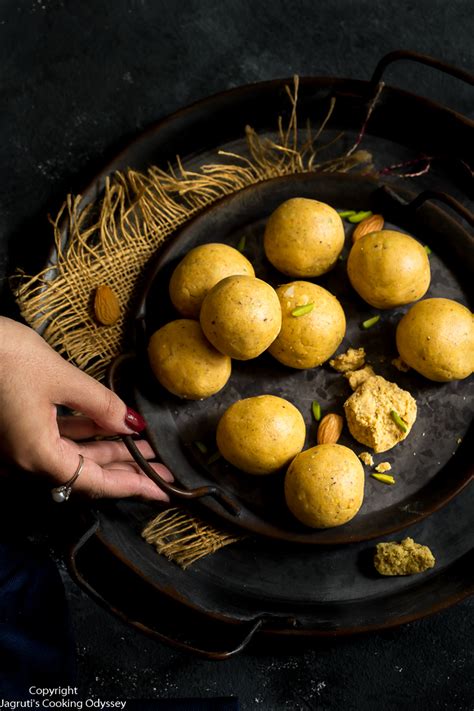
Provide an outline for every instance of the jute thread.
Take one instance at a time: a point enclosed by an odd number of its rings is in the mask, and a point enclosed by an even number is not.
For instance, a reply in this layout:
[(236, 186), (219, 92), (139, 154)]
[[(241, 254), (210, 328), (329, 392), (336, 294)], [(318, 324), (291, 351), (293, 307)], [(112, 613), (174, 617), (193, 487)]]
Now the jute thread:
[(163, 555), (185, 569), (201, 558), (210, 554), (225, 546), (242, 540), (243, 536), (234, 535), (217, 529), (186, 511), (176, 508), (169, 508), (162, 512), (149, 522), (142, 532), (142, 537), (150, 544), (154, 546), (159, 554)]

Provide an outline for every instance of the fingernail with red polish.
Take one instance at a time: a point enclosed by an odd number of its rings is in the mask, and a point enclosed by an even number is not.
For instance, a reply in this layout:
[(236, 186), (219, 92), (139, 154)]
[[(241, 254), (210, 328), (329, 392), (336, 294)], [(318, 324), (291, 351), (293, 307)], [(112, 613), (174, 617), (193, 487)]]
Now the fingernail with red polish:
[(133, 430), (134, 432), (139, 433), (143, 431), (146, 427), (146, 423), (142, 416), (136, 412), (132, 409), (128, 407), (126, 412), (125, 421), (126, 426)]

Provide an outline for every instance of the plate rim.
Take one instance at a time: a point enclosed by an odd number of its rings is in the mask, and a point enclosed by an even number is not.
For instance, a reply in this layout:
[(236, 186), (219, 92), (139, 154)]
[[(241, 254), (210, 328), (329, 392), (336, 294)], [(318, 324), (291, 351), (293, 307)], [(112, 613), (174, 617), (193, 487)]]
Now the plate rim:
[[(114, 558), (139, 577), (142, 582), (167, 599), (182, 604), (190, 611), (202, 615), (220, 623), (235, 626), (244, 625), (262, 618), (266, 619), (266, 624), (259, 630), (258, 634), (281, 637), (304, 637), (309, 638), (342, 637), (379, 631), (393, 628), (435, 615), (474, 595), (474, 577), (462, 590), (440, 598), (426, 609), (395, 616), (390, 616), (384, 621), (335, 628), (319, 627), (315, 624), (311, 627), (275, 625), (272, 629), (271, 619), (289, 622), (290, 615), (283, 614), (279, 617), (275, 614), (269, 613), (267, 619), (264, 613), (250, 614), (242, 619), (233, 619), (230, 614), (220, 613), (197, 603), (188, 595), (180, 595), (178, 586), (172, 589), (165, 584), (161, 585), (147, 577), (145, 572), (132, 562), (118, 546), (110, 541), (104, 531), (100, 517), (102, 512), (98, 511), (98, 526), (92, 533)], [(465, 579), (469, 567), (465, 565), (465, 559), (472, 559), (473, 549), (471, 549), (430, 578), (430, 582), (441, 579), (451, 580), (459, 570), (463, 571)], [(411, 597), (427, 580), (419, 580), (414, 589), (403, 592)], [(388, 592), (380, 596), (381, 600), (399, 596), (400, 592)], [(360, 598), (344, 603), (351, 607), (361, 603)], [(328, 601), (328, 605), (332, 604), (337, 608), (341, 603)], [(135, 625), (137, 621), (128, 619), (129, 624)], [(89, 538), (86, 533), (86, 543)], [(71, 556), (76, 554), (72, 551)]]

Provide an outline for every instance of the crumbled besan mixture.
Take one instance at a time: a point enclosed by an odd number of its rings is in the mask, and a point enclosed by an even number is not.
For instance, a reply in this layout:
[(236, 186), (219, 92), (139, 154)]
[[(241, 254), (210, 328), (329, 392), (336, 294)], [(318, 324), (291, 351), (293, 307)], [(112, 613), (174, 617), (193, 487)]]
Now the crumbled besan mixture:
[(364, 348), (353, 349), (355, 348), (349, 348), (346, 353), (341, 354), (330, 360), (329, 363), (332, 368), (341, 373), (357, 370), (361, 368), (365, 365), (365, 360), (366, 354)]
[[(344, 403), (344, 409), (347, 422), (351, 435), (360, 443), (373, 449), (375, 453), (385, 452), (407, 437), (416, 419), (417, 409), (415, 400), (409, 392), (386, 380), (381, 376), (376, 375), (367, 379)], [(401, 430), (394, 421), (391, 414), (393, 410), (406, 425), (406, 432)]]
[(435, 559), (430, 549), (426, 546), (414, 542), (412, 538), (407, 537), (399, 543), (393, 542), (384, 542), (377, 544), (374, 559), (374, 566), (379, 573), (384, 576), (409, 575), (423, 572), (435, 566)]
[(383, 473), (391, 470), (391, 464), (388, 462), (381, 462), (375, 467), (375, 471), (381, 473)]
[(398, 357), (392, 360), (392, 365), (402, 372), (407, 372), (411, 369), (410, 368), (401, 358), (402, 357)]
[(358, 455), (360, 460), (367, 466), (373, 466), (374, 462), (372, 455), (368, 452), (364, 451), (365, 452), (362, 452)]
[(357, 370), (345, 372), (343, 376), (347, 379), (352, 390), (354, 391), (368, 379), (376, 374), (371, 365), (366, 365), (362, 368)]

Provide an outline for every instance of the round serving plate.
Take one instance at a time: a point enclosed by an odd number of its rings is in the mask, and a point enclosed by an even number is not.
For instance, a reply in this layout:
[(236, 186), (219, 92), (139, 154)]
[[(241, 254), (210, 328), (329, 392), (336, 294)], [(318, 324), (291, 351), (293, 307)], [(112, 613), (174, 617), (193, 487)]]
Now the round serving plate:
[[(233, 646), (232, 654), (250, 637), (240, 623), (275, 634), (343, 634), (391, 626), (426, 615), (458, 601), (474, 591), (472, 506), (474, 493), (471, 484), (444, 507), (407, 528), (403, 533), (431, 546), (438, 560), (434, 569), (416, 577), (381, 579), (372, 572), (373, 545), (362, 542), (339, 546), (301, 546), (254, 535), (201, 560), (185, 571), (156, 553), (139, 535), (143, 527), (156, 513), (156, 508), (133, 501), (103, 502), (93, 509), (98, 519), (72, 550), (70, 571), (79, 583), (112, 611), (146, 633), (175, 642), (188, 636), (189, 629), (201, 625), (201, 642), (207, 639), (214, 623), (225, 623), (218, 645), (221, 649), (237, 630), (242, 642)], [(366, 124), (360, 147), (373, 153), (375, 163), (397, 193), (379, 193), (373, 183), (359, 207), (373, 194), (388, 222), (414, 234), (433, 248), (432, 267), (447, 275), (447, 282), (463, 289), (467, 282), (461, 271), (469, 256), (461, 234), (443, 251), (443, 234), (454, 234), (452, 214), (426, 204), (410, 216), (395, 209), (399, 194), (405, 202), (411, 198), (401, 190), (408, 182), (413, 195), (427, 189), (446, 191), (468, 206), (473, 193), (473, 122), (448, 108), (395, 87), (384, 86)], [(285, 87), (293, 85), (290, 78), (239, 87), (203, 100), (174, 114), (143, 132), (99, 173), (82, 193), (84, 206), (101, 194), (107, 177), (117, 170), (145, 170), (152, 165), (167, 166), (178, 154), (186, 166), (197, 170), (203, 164), (221, 162), (217, 148), (245, 154), (245, 126), (250, 125), (262, 136), (274, 137), (278, 115), (286, 123), (292, 113)], [(308, 121), (316, 128), (327, 113), (332, 97), (337, 101), (324, 134), (325, 143), (344, 130), (344, 137), (321, 155), (324, 160), (344, 152), (358, 141), (370, 104), (378, 89), (382, 71), (392, 59), (410, 59), (404, 51), (382, 59), (371, 81), (324, 77), (304, 77), (299, 81), (298, 108), (299, 127)], [(458, 449), (454, 441), (448, 464), (434, 473), (436, 497), (443, 499), (442, 486), (449, 488), (448, 498), (467, 481), (458, 464), (467, 461), (466, 437)], [(388, 168), (402, 163), (401, 172), (421, 173), (404, 181)], [(437, 397), (430, 401), (430, 409), (441, 415), (445, 400)], [(335, 206), (354, 208), (349, 192), (342, 202), (338, 194)], [(429, 174), (415, 160), (434, 156)], [(437, 60), (410, 58), (446, 70)], [(388, 487), (376, 489), (377, 497), (393, 496)], [(408, 375), (389, 375), (403, 386)], [(70, 239), (65, 221), (62, 226), (63, 243)], [(419, 380), (415, 388), (439, 387)], [(166, 628), (174, 620), (179, 628), (168, 634)], [(433, 433), (425, 433), (429, 438), (426, 448), (434, 446)], [(229, 655), (201, 650), (208, 657)], [(325, 371), (329, 383), (339, 376)], [(54, 265), (57, 257), (53, 248), (49, 264)], [(455, 216), (454, 223), (461, 231), (463, 222)], [(373, 342), (378, 338), (375, 331), (367, 335)], [(459, 478), (454, 490), (449, 478)], [(448, 72), (465, 80), (462, 72)], [(380, 331), (391, 329), (389, 321)], [(389, 534), (387, 540), (403, 537)], [(418, 515), (417, 501), (412, 510)]]
[[(389, 460), (397, 483), (389, 487), (367, 476), (364, 504), (351, 522), (333, 529), (312, 530), (298, 523), (286, 508), (283, 491), (284, 470), (267, 477), (246, 475), (220, 458), (212, 462), (216, 450), (215, 433), (219, 418), (235, 400), (268, 393), (290, 400), (304, 416), (307, 430), (305, 449), (316, 445), (316, 427), (310, 405), (316, 398), (324, 412), (343, 413), (343, 403), (352, 392), (345, 378), (326, 365), (301, 371), (285, 367), (267, 354), (246, 362), (233, 361), (232, 375), (224, 390), (200, 402), (181, 400), (157, 384), (146, 361), (146, 345), (152, 333), (165, 323), (180, 317), (169, 300), (168, 281), (179, 260), (192, 248), (208, 242), (223, 242), (236, 247), (245, 236), (245, 253), (260, 278), (275, 286), (292, 280), (276, 271), (265, 258), (262, 239), (267, 216), (285, 200), (298, 196), (324, 201), (337, 209), (380, 210), (382, 200), (397, 222), (387, 221), (387, 229), (410, 228), (411, 233), (430, 243), (432, 279), (427, 297), (444, 297), (468, 304), (468, 284), (462, 253), (472, 249), (467, 233), (439, 209), (427, 205), (422, 214), (411, 211), (406, 191), (388, 194), (375, 180), (341, 175), (303, 174), (270, 180), (248, 188), (220, 201), (186, 225), (151, 268), (136, 318), (141, 361), (135, 394), (138, 407), (148, 423), (147, 435), (161, 460), (170, 468), (179, 484), (188, 489), (217, 484), (236, 504), (233, 513), (211, 496), (200, 501), (228, 522), (258, 534), (298, 543), (340, 544), (373, 538), (403, 528), (427, 515), (449, 501), (474, 476), (467, 443), (463, 444), (472, 419), (471, 400), (474, 391), (472, 378), (443, 384), (430, 382), (413, 371), (401, 374), (391, 363), (396, 356), (395, 327), (407, 307), (378, 312), (361, 300), (351, 287), (346, 274), (346, 258), (352, 242), (350, 224), (342, 257), (332, 271), (315, 281), (337, 296), (346, 314), (347, 332), (338, 352), (363, 346), (374, 371), (412, 393), (417, 402), (417, 420), (408, 438), (391, 450), (376, 457), (378, 461)], [(345, 430), (339, 441), (358, 453), (366, 449)], [(360, 325), (377, 312), (381, 321), (366, 331)], [(201, 453), (195, 442), (206, 444), (206, 454)]]

